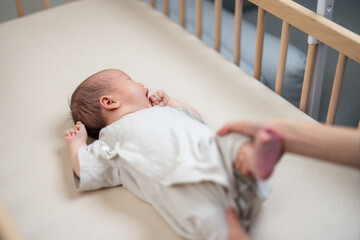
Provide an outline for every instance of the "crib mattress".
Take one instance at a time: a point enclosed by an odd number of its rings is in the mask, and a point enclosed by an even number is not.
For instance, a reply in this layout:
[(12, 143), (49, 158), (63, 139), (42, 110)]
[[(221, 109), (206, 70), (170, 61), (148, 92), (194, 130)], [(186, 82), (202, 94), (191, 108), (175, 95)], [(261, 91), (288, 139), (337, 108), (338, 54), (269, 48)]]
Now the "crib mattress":
[[(282, 117), (314, 121), (271, 91), (176, 24), (141, 1), (125, 0), (88, 0), (76, 2), (12, 21), (0, 24), (0, 124), (1, 128), (0, 145), (0, 196), (26, 239), (181, 239), (155, 211), (151, 206), (143, 202), (121, 187), (83, 193), (76, 193), (73, 186), (69, 153), (62, 133), (72, 126), (68, 103), (73, 90), (83, 79), (100, 70), (108, 68), (124, 69), (134, 80), (141, 82), (153, 92), (158, 89), (164, 89), (169, 95), (195, 107), (211, 127), (218, 128), (227, 121), (246, 118)], [(286, 153), (270, 181), (274, 187), (269, 199), (263, 205), (250, 234), (256, 239), (360, 239), (360, 171), (329, 164)]]

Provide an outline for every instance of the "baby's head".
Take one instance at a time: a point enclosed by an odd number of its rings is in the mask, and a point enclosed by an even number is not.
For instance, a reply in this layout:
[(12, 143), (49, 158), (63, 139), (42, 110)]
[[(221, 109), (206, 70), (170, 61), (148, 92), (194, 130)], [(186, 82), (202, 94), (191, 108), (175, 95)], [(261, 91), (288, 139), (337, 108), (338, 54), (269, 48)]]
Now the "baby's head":
[(99, 72), (91, 76), (82, 82), (76, 89), (72, 95), (70, 105), (71, 112), (74, 122), (81, 121), (86, 127), (89, 137), (98, 138), (100, 130), (125, 115), (142, 109), (151, 107), (151, 104), (148, 98), (148, 90), (140, 83), (134, 82), (127, 74), (120, 70), (114, 69), (108, 69)]

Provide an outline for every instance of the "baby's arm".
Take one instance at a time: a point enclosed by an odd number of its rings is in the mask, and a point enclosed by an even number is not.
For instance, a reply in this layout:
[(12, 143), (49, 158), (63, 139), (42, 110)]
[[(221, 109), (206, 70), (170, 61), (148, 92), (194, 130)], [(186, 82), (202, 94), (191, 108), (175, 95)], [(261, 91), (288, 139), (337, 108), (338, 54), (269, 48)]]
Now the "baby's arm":
[(152, 106), (158, 105), (162, 107), (165, 106), (175, 107), (178, 106), (184, 106), (188, 108), (195, 114), (199, 117), (201, 118), (201, 115), (192, 107), (177, 100), (173, 98), (170, 98), (163, 90), (159, 90), (153, 94), (149, 99), (152, 104)]
[(74, 171), (76, 175), (80, 178), (80, 166), (78, 156), (79, 149), (83, 146), (86, 145), (87, 137), (87, 133), (85, 127), (81, 122), (77, 122), (74, 128), (70, 129), (65, 132), (65, 138), (68, 143), (69, 147), (71, 162)]

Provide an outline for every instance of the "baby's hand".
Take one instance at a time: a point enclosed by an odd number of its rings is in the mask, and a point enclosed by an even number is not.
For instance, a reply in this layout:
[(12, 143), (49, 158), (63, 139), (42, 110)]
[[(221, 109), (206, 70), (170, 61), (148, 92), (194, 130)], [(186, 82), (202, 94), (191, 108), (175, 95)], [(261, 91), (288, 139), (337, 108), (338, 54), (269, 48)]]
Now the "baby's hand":
[(66, 131), (65, 132), (65, 138), (69, 145), (74, 144), (74, 143), (77, 144), (77, 143), (82, 144), (86, 144), (87, 138), (88, 137), (86, 129), (84, 125), (84, 124), (79, 121), (78, 121), (75, 126), (75, 127)]
[(159, 90), (153, 94), (149, 99), (152, 105), (153, 106), (154, 106), (158, 105), (162, 107), (167, 105), (169, 101), (169, 97), (163, 90)]

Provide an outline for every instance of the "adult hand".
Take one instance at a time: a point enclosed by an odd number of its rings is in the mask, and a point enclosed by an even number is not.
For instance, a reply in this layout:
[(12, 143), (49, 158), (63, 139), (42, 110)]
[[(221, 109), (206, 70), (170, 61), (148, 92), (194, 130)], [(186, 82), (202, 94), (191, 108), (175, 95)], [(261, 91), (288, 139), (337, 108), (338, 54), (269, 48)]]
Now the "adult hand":
[(360, 147), (359, 143), (360, 139), (360, 132), (353, 128), (334, 126), (325, 126), (315, 122), (309, 121), (302, 121), (291, 119), (280, 119), (263, 120), (243, 120), (235, 122), (230, 122), (226, 124), (220, 129), (216, 133), (221, 136), (233, 132), (238, 132), (253, 138), (256, 138), (256, 134), (264, 129), (269, 129), (283, 139), (283, 152), (293, 153), (324, 160), (325, 161), (336, 163), (360, 169)]
[(273, 127), (269, 121), (265, 121), (247, 120), (241, 120), (239, 121), (229, 122), (227, 123), (221, 128), (217, 131), (217, 134), (221, 136), (225, 135), (231, 132), (236, 132), (244, 134), (250, 137), (252, 137), (261, 129), (265, 127)]
[(250, 240), (250, 238), (246, 233), (241, 224), (233, 208), (229, 207), (226, 211), (226, 216), (228, 225), (229, 233), (227, 240)]
[(269, 178), (273, 172), (275, 166), (283, 154), (283, 148), (284, 142), (282, 137), (278, 132), (274, 130), (274, 127), (265, 121), (261, 122), (257, 121), (241, 121), (227, 123), (224, 127), (217, 131), (218, 136), (225, 135), (231, 132), (237, 132), (251, 137), (250, 142), (242, 146), (239, 151), (237, 158), (235, 161), (235, 168), (243, 174), (244, 176), (249, 177), (250, 174), (246, 174), (249, 172), (258, 179), (265, 180)]

